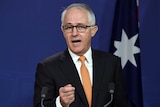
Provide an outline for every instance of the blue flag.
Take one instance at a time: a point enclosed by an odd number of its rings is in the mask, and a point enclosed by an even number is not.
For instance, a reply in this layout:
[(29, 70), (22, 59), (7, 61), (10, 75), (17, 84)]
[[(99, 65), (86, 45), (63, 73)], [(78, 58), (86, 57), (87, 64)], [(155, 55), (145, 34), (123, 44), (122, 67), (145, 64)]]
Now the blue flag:
[(136, 0), (117, 0), (114, 19), (113, 24), (111, 41), (110, 50), (115, 55), (120, 57), (126, 83), (127, 92), (129, 103), (129, 107), (143, 107), (142, 88), (141, 74), (140, 55), (139, 35), (138, 18), (138, 11)]

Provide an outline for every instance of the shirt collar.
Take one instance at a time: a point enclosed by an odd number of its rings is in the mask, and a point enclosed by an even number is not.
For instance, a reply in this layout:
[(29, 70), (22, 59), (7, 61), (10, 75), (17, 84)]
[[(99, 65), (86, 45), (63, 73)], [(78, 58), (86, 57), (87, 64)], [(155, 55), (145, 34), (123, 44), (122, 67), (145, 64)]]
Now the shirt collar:
[[(92, 63), (92, 55), (91, 46), (86, 53), (83, 55), (86, 57), (86, 61), (89, 63)], [(68, 49), (71, 56), (74, 62), (78, 61), (78, 58), (81, 56), (79, 56), (74, 53), (69, 49)]]

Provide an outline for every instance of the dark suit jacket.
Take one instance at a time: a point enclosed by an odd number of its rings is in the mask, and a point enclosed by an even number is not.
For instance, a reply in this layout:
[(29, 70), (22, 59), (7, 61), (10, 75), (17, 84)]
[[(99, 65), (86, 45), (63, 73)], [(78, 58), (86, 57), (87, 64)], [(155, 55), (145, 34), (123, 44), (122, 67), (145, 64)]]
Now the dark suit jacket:
[[(75, 88), (75, 101), (69, 106), (72, 107), (88, 107), (88, 105), (86, 97), (76, 68), (68, 51), (69, 50), (65, 50), (64, 52), (51, 56), (47, 58), (38, 64), (37, 69), (35, 81), (34, 96), (34, 107), (40, 107), (40, 103), (41, 99), (40, 94), (41, 96), (41, 88), (45, 86), (49, 88), (49, 90), (44, 102), (45, 103), (45, 107), (56, 107), (55, 102), (57, 96), (59, 96), (59, 88), (66, 85), (67, 84), (72, 84)], [(112, 103), (109, 107), (127, 107), (127, 102), (126, 91), (125, 87), (124, 82), (120, 60), (118, 57), (114, 56), (111, 54), (100, 51), (94, 50), (92, 50), (93, 64), (93, 88), (92, 107), (103, 107), (110, 99), (110, 94), (108, 90), (108, 85), (111, 81), (115, 83), (115, 88), (114, 99)]]

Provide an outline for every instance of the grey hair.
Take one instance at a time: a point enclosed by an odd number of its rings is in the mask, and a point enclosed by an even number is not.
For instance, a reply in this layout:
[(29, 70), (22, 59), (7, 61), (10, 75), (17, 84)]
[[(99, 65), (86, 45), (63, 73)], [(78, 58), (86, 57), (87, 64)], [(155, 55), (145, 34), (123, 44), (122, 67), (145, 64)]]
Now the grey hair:
[(61, 24), (63, 25), (64, 18), (66, 14), (66, 13), (68, 10), (69, 9), (74, 7), (78, 8), (82, 8), (88, 11), (88, 18), (91, 25), (95, 25), (96, 24), (96, 20), (95, 15), (91, 8), (86, 4), (82, 3), (75, 3), (70, 5), (62, 12), (61, 17)]

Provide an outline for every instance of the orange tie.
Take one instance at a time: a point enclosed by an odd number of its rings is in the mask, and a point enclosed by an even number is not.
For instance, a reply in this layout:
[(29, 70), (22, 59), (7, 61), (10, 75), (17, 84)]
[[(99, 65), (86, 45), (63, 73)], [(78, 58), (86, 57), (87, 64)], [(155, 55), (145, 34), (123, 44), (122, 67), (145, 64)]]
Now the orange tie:
[(89, 107), (91, 107), (92, 97), (92, 88), (90, 78), (89, 73), (86, 67), (84, 62), (85, 62), (86, 59), (85, 56), (80, 56), (79, 60), (81, 61), (81, 66), (80, 70), (82, 79), (83, 87), (88, 101)]

